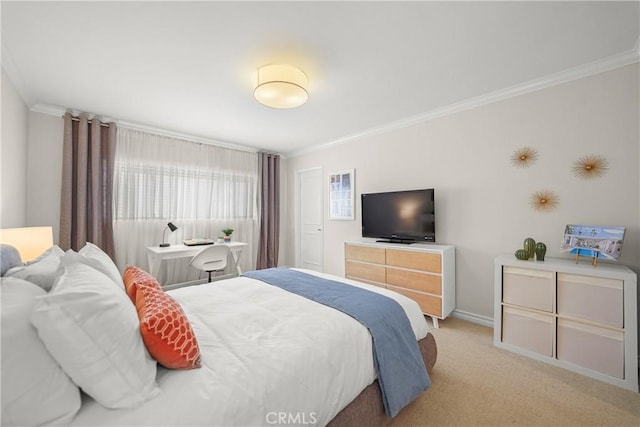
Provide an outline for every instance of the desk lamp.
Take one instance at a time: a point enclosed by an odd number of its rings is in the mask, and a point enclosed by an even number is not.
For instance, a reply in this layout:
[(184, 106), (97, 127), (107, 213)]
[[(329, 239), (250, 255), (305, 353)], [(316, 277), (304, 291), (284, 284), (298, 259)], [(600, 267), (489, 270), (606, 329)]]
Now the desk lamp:
[(173, 232), (178, 229), (177, 228), (173, 223), (169, 222), (163, 232), (163, 236), (162, 243), (158, 246), (163, 247), (168, 247), (171, 245), (170, 244), (166, 242), (166, 232), (168, 228), (171, 232)]

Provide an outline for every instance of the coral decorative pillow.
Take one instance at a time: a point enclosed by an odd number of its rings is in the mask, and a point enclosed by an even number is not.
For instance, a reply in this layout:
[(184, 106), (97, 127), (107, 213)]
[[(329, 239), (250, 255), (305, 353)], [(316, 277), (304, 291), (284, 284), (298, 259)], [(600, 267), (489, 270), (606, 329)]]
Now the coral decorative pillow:
[(190, 369), (199, 368), (201, 364), (200, 352), (195, 335), (184, 312), (178, 303), (161, 289), (150, 285), (138, 284), (136, 295), (136, 306), (140, 322), (140, 331), (144, 343), (152, 357), (164, 367), (172, 369)]
[(135, 304), (136, 300), (136, 293), (138, 286), (150, 286), (154, 288), (161, 289), (160, 285), (155, 278), (145, 271), (135, 266), (126, 266), (123, 276), (124, 284), (127, 294), (133, 303)]

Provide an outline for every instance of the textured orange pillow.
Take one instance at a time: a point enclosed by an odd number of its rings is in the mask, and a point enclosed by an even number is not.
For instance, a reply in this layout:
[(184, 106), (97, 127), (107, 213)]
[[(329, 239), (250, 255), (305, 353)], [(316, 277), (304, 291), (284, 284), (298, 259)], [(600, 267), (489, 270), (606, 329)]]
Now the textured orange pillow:
[(130, 266), (130, 265), (125, 268), (123, 275), (123, 280), (127, 294), (133, 303), (136, 304), (136, 291), (138, 286), (143, 284), (161, 289), (161, 286), (155, 278), (145, 271), (135, 266)]
[(146, 283), (138, 283), (136, 295), (136, 306), (140, 322), (140, 330), (145, 346), (153, 358), (163, 366), (172, 369), (190, 369), (199, 368), (201, 364), (200, 352), (196, 338), (191, 326), (181, 306), (169, 295), (160, 288)]

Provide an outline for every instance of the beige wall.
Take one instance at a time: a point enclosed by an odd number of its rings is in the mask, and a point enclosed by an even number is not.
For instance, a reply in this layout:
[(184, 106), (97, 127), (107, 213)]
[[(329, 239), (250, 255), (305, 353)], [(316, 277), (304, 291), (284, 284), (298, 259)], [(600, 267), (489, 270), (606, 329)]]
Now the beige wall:
[(48, 225), (54, 226), (54, 241), (58, 242), (59, 208), (61, 177), (63, 121), (60, 117), (31, 112), (23, 101), (6, 73), (2, 69), (2, 139), (0, 153), (1, 157), (0, 228)]
[[(513, 253), (527, 236), (545, 242), (551, 257), (561, 256), (559, 248), (566, 223), (627, 226), (627, 230), (621, 262), (638, 269), (640, 265), (640, 207), (638, 88), (638, 63), (630, 66), (501, 101), (383, 134), (368, 137), (288, 159), (288, 193), (293, 196), (296, 170), (322, 166), (324, 173), (355, 168), (356, 221), (324, 221), (324, 272), (344, 275), (343, 244), (345, 240), (360, 238), (360, 193), (425, 188), (436, 188), (436, 241), (456, 246), (457, 309), (485, 320), (493, 317), (493, 259), (498, 254)], [(601, 179), (581, 180), (573, 176), (569, 168), (576, 159), (586, 154), (601, 154), (609, 160), (610, 169)], [(559, 205), (554, 211), (543, 213), (532, 210), (528, 203), (531, 193), (543, 189), (553, 190), (559, 195)], [(539, 154), (539, 160), (528, 169), (517, 169), (510, 164), (509, 158), (513, 151), (524, 146), (535, 148)], [(287, 265), (295, 265), (295, 224), (289, 221), (286, 245), (288, 249)], [(294, 218), (295, 200), (290, 196), (288, 206), (289, 217)]]
[[(492, 318), (493, 278), (493, 259), (497, 254), (513, 252), (528, 236), (547, 243), (549, 256), (558, 256), (564, 224), (571, 223), (623, 225), (628, 228), (621, 262), (640, 270), (640, 137), (638, 133), (639, 69), (636, 64), (619, 69), (397, 130), (287, 159), (282, 164), (283, 203), (280, 254), (280, 264), (293, 266), (295, 262), (295, 175), (297, 170), (321, 166), (325, 172), (356, 168), (356, 221), (325, 221), (324, 271), (343, 276), (343, 241), (360, 237), (359, 193), (431, 187), (436, 189), (438, 242), (457, 246), (457, 309), (484, 318)], [(21, 192), (27, 212), (19, 215), (23, 221), (10, 226), (51, 224), (58, 235), (62, 121), (59, 117), (30, 112), (28, 137), (29, 173), (28, 187)], [(591, 181), (578, 180), (570, 172), (571, 163), (583, 154), (603, 154), (609, 159), (610, 169), (604, 177)], [(533, 212), (527, 204), (531, 192), (544, 188), (553, 189), (561, 198), (556, 211), (546, 213)], [(539, 150), (539, 161), (529, 169), (516, 169), (509, 164), (509, 157), (514, 150), (526, 145)], [(23, 163), (18, 144), (9, 145), (17, 153), (5, 157), (5, 77), (3, 73), (3, 123), (2, 136), (3, 180), (5, 158), (12, 158), (11, 166)], [(27, 186), (23, 167), (13, 169), (19, 186)], [(6, 204), (4, 190), (2, 196), (3, 215)], [(12, 107), (17, 111), (27, 110), (20, 100), (21, 108)]]
[(28, 124), (28, 109), (11, 81), (2, 68), (1, 87), (1, 134), (0, 155), (1, 159), (0, 188), (0, 228), (22, 227), (27, 225), (27, 146)]
[(60, 195), (62, 175), (62, 143), (64, 122), (61, 117), (38, 113), (30, 111), (29, 116), (28, 161), (28, 169), (27, 224), (31, 226), (46, 225), (53, 225), (54, 241), (58, 243), (60, 207)]

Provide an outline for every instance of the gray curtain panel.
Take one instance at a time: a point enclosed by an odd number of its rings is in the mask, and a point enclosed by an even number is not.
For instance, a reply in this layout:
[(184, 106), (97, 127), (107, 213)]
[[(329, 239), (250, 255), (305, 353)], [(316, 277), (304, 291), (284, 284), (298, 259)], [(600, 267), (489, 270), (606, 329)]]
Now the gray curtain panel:
[(70, 249), (79, 250), (89, 241), (103, 249), (111, 258), (115, 259), (112, 222), (112, 204), (113, 170), (116, 140), (116, 123), (103, 124), (95, 118), (90, 121), (85, 114), (75, 118), (68, 112), (64, 117), (63, 159), (59, 245), (64, 250)]
[(279, 239), (280, 203), (280, 156), (276, 154), (264, 153), (260, 153), (261, 183), (261, 213), (259, 243), (258, 241), (257, 269), (263, 269), (277, 267), (278, 263)]

